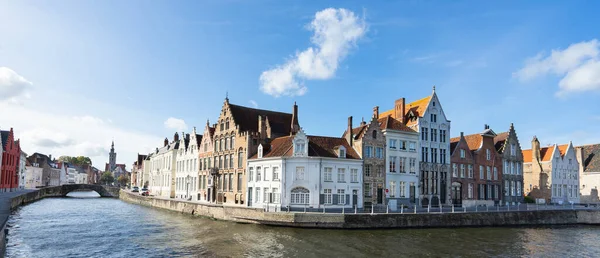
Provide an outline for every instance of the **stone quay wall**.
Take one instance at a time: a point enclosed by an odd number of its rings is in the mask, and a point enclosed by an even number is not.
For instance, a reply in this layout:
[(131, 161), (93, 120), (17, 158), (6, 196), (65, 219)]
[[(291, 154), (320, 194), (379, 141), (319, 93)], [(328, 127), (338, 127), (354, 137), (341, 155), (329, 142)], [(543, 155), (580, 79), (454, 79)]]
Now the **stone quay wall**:
[(120, 194), (120, 199), (131, 203), (174, 211), (193, 215), (243, 223), (252, 223), (276, 226), (311, 228), (356, 229), (425, 228), (458, 227), (498, 227), (521, 226), (560, 225), (573, 225), (577, 224), (600, 225), (600, 210), (553, 210), (531, 211), (491, 212), (445, 213), (413, 214), (350, 214), (279, 212), (265, 212), (261, 209), (242, 207), (237, 207), (198, 203), (180, 200), (145, 197), (123, 191)]

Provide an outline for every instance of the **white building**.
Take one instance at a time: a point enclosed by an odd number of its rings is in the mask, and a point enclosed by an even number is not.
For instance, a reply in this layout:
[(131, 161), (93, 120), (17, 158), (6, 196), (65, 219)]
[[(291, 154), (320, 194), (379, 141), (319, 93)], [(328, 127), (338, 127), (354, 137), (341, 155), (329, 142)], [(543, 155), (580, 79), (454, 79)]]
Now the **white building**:
[(25, 188), (28, 189), (35, 189), (35, 188), (44, 186), (44, 183), (42, 179), (43, 172), (43, 168), (38, 166), (40, 164), (32, 164), (32, 166), (26, 166), (25, 169), (26, 169), (25, 176)]
[(391, 210), (396, 210), (399, 204), (410, 206), (415, 205), (419, 199), (419, 192), (418, 188), (419, 182), (419, 177), (418, 154), (417, 149), (419, 138), (419, 134), (391, 116), (387, 116), (379, 119), (380, 126), (387, 141), (386, 160), (386, 184), (388, 204)]
[(419, 176), (420, 183), (417, 187), (421, 204), (424, 206), (430, 205), (447, 204), (451, 204), (450, 191), (451, 182), (449, 173), (450, 169), (450, 137), (451, 121), (447, 119), (444, 111), (436, 93), (434, 85), (432, 95), (405, 105), (405, 100), (402, 98), (396, 101), (394, 109), (381, 113), (380, 117), (391, 116), (406, 125), (406, 126), (419, 133), (419, 140), (417, 148)]
[(532, 149), (527, 150), (523, 150), (524, 168), (525, 194), (531, 196), (536, 199), (541, 199), (548, 200), (553, 203), (563, 204), (572, 202), (575, 203), (580, 203), (579, 188), (579, 164), (577, 160), (576, 153), (572, 143), (561, 145), (553, 145), (548, 147), (540, 148), (538, 139), (535, 136), (532, 142)]
[(191, 134), (185, 134), (185, 137), (180, 138), (179, 146), (176, 157), (176, 187), (175, 194), (177, 198), (198, 201), (198, 189), (199, 183), (198, 179), (199, 173), (198, 156), (199, 146), (202, 140), (202, 135), (196, 134), (196, 128), (194, 127)]
[(73, 167), (68, 167), (67, 170), (67, 184), (76, 184), (78, 171)]
[(269, 207), (285, 210), (288, 206), (293, 209), (312, 208), (353, 208), (356, 204), (358, 208), (362, 208), (362, 160), (344, 138), (316, 136), (308, 136), (301, 130), (295, 135), (276, 138), (269, 143), (264, 143), (259, 145), (257, 154), (248, 160), (247, 172), (248, 184), (248, 192), (246, 202), (251, 207)]
[(179, 147), (179, 137), (178, 133), (175, 133), (173, 141), (169, 144), (168, 138), (165, 138), (163, 147), (157, 148), (150, 158), (150, 173), (149, 191), (151, 195), (170, 198), (175, 198), (175, 188), (176, 166), (176, 152)]
[[(26, 179), (25, 181), (26, 173), (26, 168), (27, 158), (27, 154), (21, 150), (19, 165), (18, 170), (19, 168), (18, 175), (18, 188), (20, 189), (24, 189), (25, 187)], [(0, 159), (0, 165), (1, 163), (1, 157)], [(0, 152), (1, 154), (1, 150)]]
[(88, 180), (87, 175), (86, 173), (77, 173), (76, 178), (76, 182), (74, 183), (79, 184), (87, 184)]
[(576, 150), (577, 160), (579, 164), (580, 192), (581, 202), (600, 202), (598, 191), (600, 184), (600, 144), (589, 145), (579, 146), (575, 148)]

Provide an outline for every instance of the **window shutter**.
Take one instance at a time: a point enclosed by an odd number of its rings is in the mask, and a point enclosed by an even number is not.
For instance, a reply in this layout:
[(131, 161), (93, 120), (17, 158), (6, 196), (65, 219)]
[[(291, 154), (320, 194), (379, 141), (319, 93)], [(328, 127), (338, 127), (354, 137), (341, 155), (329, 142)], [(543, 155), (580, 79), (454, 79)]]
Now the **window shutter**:
[(346, 203), (344, 204), (349, 205), (350, 203), (350, 194), (346, 194)]
[(320, 194), (319, 197), (319, 204), (324, 204), (324, 194)]
[(333, 200), (332, 201), (333, 205), (337, 205), (338, 203), (338, 195), (336, 194), (331, 195), (333, 196)]

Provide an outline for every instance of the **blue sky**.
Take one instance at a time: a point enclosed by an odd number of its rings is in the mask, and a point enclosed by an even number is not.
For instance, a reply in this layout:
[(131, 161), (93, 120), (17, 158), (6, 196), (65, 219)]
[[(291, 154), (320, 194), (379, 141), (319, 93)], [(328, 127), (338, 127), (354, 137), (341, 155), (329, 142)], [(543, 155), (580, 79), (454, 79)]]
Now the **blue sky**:
[[(347, 116), (370, 117), (374, 105), (389, 110), (396, 98), (404, 97), (411, 101), (427, 96), (434, 84), (446, 114), (452, 122), (452, 136), (479, 132), (487, 122), (497, 132), (507, 130), (512, 121), (515, 125), (523, 148), (530, 148), (531, 137), (536, 134), (543, 144), (573, 141), (575, 145), (600, 142), (600, 100), (600, 58), (598, 42), (600, 18), (593, 12), (600, 9), (600, 3), (591, 1), (525, 1), (405, 1), (374, 4), (362, 1), (9, 1), (0, 0), (0, 84), (0, 129), (14, 127), (27, 153), (40, 152), (61, 155), (90, 155), (96, 165), (105, 163), (111, 139), (115, 140), (119, 162), (131, 166), (137, 152), (146, 152), (161, 144), (163, 138), (187, 126), (189, 132), (194, 125), (201, 131), (207, 119), (216, 120), (227, 91), (231, 103), (268, 109), (290, 112), (294, 101), (299, 104), (301, 126), (310, 134), (339, 136), (344, 132)], [(316, 69), (295, 69), (294, 82), (307, 89), (304, 94), (274, 96), (261, 90), (261, 74), (295, 62), (298, 55), (310, 48), (316, 51), (323, 48), (310, 40), (315, 32), (310, 25), (319, 13), (329, 7), (338, 15), (341, 7), (351, 13), (353, 29), (365, 29), (351, 39), (341, 42), (334, 35), (330, 40), (336, 54), (321, 54), (336, 66), (322, 73)], [(324, 22), (325, 27), (335, 32), (338, 27)]]

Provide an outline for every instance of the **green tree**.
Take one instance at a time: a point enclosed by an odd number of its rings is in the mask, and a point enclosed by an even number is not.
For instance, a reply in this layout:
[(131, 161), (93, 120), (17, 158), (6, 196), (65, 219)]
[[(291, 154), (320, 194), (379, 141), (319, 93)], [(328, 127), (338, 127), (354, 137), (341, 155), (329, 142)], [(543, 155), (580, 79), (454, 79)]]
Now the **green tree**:
[(107, 171), (101, 175), (101, 182), (103, 182), (105, 184), (110, 184), (114, 182), (114, 178), (111, 172)]
[(129, 177), (125, 175), (120, 175), (118, 179), (117, 180), (121, 186), (126, 186), (129, 182)]
[(58, 160), (62, 162), (65, 162), (80, 166), (83, 165), (92, 165), (91, 159), (89, 157), (81, 156), (74, 157), (68, 156), (60, 156)]

